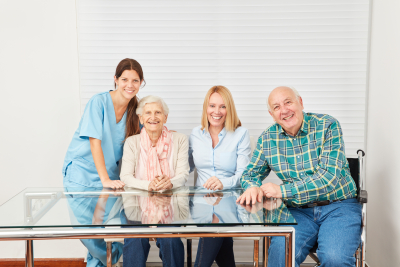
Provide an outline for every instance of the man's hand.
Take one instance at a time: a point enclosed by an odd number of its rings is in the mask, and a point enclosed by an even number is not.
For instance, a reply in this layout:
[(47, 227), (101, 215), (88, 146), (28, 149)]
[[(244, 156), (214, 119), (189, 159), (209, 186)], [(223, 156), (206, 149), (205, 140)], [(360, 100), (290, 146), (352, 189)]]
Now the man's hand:
[(251, 205), (241, 204), (241, 206), (247, 211), (250, 213), (256, 213), (263, 208), (270, 211), (274, 210), (279, 207), (282, 203), (282, 201), (281, 199), (269, 198), (264, 198), (263, 203), (259, 202), (258, 201), (255, 205)]
[(274, 210), (279, 207), (280, 207), (282, 203), (282, 199), (266, 198), (264, 201), (263, 206), (266, 210), (270, 210), (270, 211)]
[(211, 190), (221, 190), (223, 189), (223, 185), (222, 183), (217, 177), (213, 176), (214, 177), (210, 177), (203, 185), (204, 188)]
[(162, 175), (157, 177), (153, 180), (156, 180), (156, 183), (157, 191), (165, 190), (169, 190), (173, 188), (173, 186), (168, 176), (164, 175)]
[(113, 180), (107, 179), (109, 180), (102, 181), (103, 188), (106, 188), (119, 189), (123, 188), (125, 185), (122, 181), (118, 180)]
[(265, 183), (260, 187), (264, 193), (265, 196), (269, 198), (273, 197), (274, 198), (282, 198), (282, 193), (279, 185), (277, 185), (273, 183)]
[(252, 187), (248, 189), (235, 201), (238, 203), (242, 204), (246, 203), (246, 205), (256, 204), (258, 202), (262, 202), (263, 194), (264, 194), (262, 189), (258, 187)]
[(252, 213), (256, 213), (263, 208), (263, 203), (259, 202), (256, 203), (252, 205), (240, 204), (247, 212)]

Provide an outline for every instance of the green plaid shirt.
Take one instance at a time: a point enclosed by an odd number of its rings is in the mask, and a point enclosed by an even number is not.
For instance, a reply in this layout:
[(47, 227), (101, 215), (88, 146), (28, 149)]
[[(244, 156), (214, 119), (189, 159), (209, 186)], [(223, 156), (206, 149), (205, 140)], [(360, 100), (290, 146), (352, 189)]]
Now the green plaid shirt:
[(299, 206), (315, 201), (334, 200), (341, 200), (355, 197), (357, 189), (355, 183), (350, 174), (349, 166), (345, 154), (345, 148), (340, 124), (336, 119), (328, 115), (303, 112), (304, 117), (302, 125), (296, 136), (287, 135), (281, 126), (276, 123), (266, 129), (258, 139), (257, 146), (252, 156), (251, 161), (242, 175), (241, 184), (244, 189), (261, 185), (262, 181), (268, 176), (272, 169), (283, 182), (280, 186), (283, 198), (287, 199), (288, 205)]

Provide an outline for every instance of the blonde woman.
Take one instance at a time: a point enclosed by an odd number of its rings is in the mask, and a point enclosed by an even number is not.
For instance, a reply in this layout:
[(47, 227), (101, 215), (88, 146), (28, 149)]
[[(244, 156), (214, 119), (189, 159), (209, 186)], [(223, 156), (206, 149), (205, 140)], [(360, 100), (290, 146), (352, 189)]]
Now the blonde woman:
[[(249, 162), (251, 150), (250, 145), (250, 137), (247, 129), (243, 128), (237, 114), (233, 99), (229, 90), (223, 86), (213, 86), (207, 93), (204, 101), (201, 125), (193, 129), (189, 139), (189, 162), (192, 171), (196, 167), (198, 175), (196, 185), (211, 190), (220, 190), (240, 187), (239, 181), (242, 174)], [(211, 266), (215, 260), (218, 266), (235, 266), (233, 250), (233, 242), (232, 238), (200, 238), (195, 266)], [(219, 218), (212, 217), (209, 221), (219, 223)]]

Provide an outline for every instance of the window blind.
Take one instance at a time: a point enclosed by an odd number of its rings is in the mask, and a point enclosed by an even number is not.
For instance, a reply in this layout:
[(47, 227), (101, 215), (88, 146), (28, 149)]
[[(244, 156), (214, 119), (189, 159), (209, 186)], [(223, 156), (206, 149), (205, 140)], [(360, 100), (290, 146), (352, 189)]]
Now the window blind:
[(118, 61), (127, 57), (136, 59), (142, 65), (147, 85), (139, 92), (139, 98), (151, 94), (163, 97), (170, 109), (167, 126), (171, 129), (187, 134), (200, 123), (203, 99), (208, 89), (215, 85), (223, 85), (231, 90), (242, 123), (256, 139), (273, 121), (267, 110), (266, 99), (271, 90), (281, 84), (296, 87), (303, 99), (305, 111), (330, 114), (338, 119), (343, 129), (347, 156), (355, 156), (357, 149), (364, 148), (366, 105), (369, 1), (357, 0), (261, 1), (216, 0), (196, 1), (144, 0), (122, 1), (77, 0), (80, 83), (82, 111), (87, 102), (94, 94), (113, 89), (113, 77)]
[[(306, 112), (326, 113), (336, 117), (342, 125), (347, 157), (356, 156), (357, 149), (364, 149), (366, 105), (369, 5), (369, 0), (325, 0), (281, 1), (261, 0), (249, 1), (227, 0), (178, 1), (162, 0), (105, 1), (95, 0), (77, 0), (77, 7), (81, 105), (82, 113), (87, 102), (94, 94), (113, 89), (113, 75), (120, 60), (127, 57), (136, 59), (142, 65), (147, 84), (139, 93), (139, 98), (151, 94), (163, 97), (170, 109), (167, 126), (171, 129), (187, 134), (195, 127), (199, 125), (204, 97), (208, 89), (215, 85), (223, 85), (231, 90), (241, 122), (255, 139), (274, 122), (268, 112), (266, 100), (271, 90), (280, 85), (294, 86), (302, 96)], [(235, 240), (235, 258), (238, 263), (252, 261), (252, 242)], [(149, 254), (149, 262), (159, 261), (156, 250)], [(281, 183), (275, 175), (271, 174), (273, 183)], [(196, 245), (193, 245), (193, 256), (196, 252)], [(191, 177), (188, 185), (194, 184)]]

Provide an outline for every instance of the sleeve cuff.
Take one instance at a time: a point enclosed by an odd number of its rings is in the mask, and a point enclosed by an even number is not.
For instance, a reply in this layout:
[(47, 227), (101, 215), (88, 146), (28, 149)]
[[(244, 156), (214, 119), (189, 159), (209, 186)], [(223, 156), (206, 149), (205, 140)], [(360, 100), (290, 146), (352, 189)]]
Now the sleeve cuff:
[(222, 179), (220, 179), (220, 180), (223, 185), (223, 189), (229, 189), (233, 187), (235, 185), (231, 185), (233, 184), (229, 181), (231, 179), (224, 179), (225, 177)]
[(148, 191), (148, 189), (150, 182), (146, 180), (134, 179), (137, 180), (133, 183), (126, 184), (128, 185), (126, 186), (130, 187), (134, 188)]
[(242, 188), (245, 190), (246, 190), (253, 187), (261, 187), (261, 184), (254, 182), (247, 182), (247, 184)]
[(170, 181), (173, 186), (172, 188), (174, 189), (177, 188), (181, 187), (183, 185), (181, 181), (172, 179)]
[(280, 185), (281, 192), (282, 194), (282, 198), (291, 198), (293, 197), (291, 189), (293, 187), (289, 184), (283, 184), (285, 185)]

